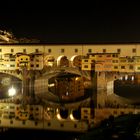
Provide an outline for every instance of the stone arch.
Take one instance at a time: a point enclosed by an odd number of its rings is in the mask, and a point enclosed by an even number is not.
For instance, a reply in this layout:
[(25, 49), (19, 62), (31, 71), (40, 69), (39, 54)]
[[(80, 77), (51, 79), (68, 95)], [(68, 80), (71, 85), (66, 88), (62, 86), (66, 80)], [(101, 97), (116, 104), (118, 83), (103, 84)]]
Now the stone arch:
[(46, 55), (44, 58), (44, 65), (47, 66), (52, 66), (50, 67), (54, 66), (55, 58), (53, 55)]
[(82, 56), (80, 55), (75, 55), (70, 58), (72, 68), (73, 67), (81, 68), (81, 66)]
[(57, 66), (61, 66), (59, 67), (64, 66), (68, 67), (69, 66), (69, 62), (68, 58), (64, 55), (62, 55), (58, 57), (57, 60)]
[(67, 109), (60, 109), (62, 108), (58, 109), (58, 107), (56, 111), (57, 117), (57, 119), (62, 120), (64, 120), (68, 119), (69, 115), (69, 110)]
[(74, 121), (77, 121), (81, 119), (81, 110), (79, 109), (72, 109), (70, 113), (70, 119)]

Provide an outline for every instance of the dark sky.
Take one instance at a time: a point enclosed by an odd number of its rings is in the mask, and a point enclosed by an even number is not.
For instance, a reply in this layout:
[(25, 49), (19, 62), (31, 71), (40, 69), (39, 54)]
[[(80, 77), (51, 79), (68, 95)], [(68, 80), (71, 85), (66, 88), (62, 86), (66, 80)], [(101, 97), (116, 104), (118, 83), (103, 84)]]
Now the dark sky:
[(0, 30), (7, 30), (12, 31), (14, 35), (18, 38), (24, 37), (31, 38), (36, 38), (46, 43), (80, 43), (113, 42), (140, 42), (140, 11), (139, 4), (134, 1), (127, 2), (115, 1), (111, 2), (107, 1), (101, 2), (103, 1), (98, 0), (98, 2), (94, 1), (91, 3), (85, 2), (87, 1), (82, 2), (68, 1), (64, 2), (60, 1), (50, 1), (52, 2), (38, 0), (30, 1), (31, 0), (25, 1), (24, 2), (18, 1), (6, 2), (1, 6), (0, 11)]

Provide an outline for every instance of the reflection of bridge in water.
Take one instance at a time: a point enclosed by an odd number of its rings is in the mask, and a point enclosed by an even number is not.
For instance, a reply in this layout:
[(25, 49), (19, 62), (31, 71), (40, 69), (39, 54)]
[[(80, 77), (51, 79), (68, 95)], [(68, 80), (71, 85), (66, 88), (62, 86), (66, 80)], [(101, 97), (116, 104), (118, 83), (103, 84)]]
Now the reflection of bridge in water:
[[(66, 67), (61, 67), (57, 68), (49, 68), (44, 71), (31, 71), (26, 73), (26, 77), (23, 77), (22, 73), (18, 71), (2, 71), (1, 73), (9, 74), (8, 78), (13, 76), (19, 78), (19, 83), (28, 85), (24, 85), (24, 92), (26, 91), (26, 93), (22, 93), (23, 91), (20, 90), (21, 94), (17, 96), (10, 98), (5, 99), (1, 99), (0, 108), (0, 126), (3, 127), (31, 128), (38, 129), (62, 130), (65, 131), (78, 131), (76, 132), (86, 131), (93, 120), (92, 108), (90, 108), (91, 98), (94, 102), (94, 107), (98, 108), (101, 107), (107, 107), (106, 104), (109, 98), (114, 102), (114, 100), (120, 103), (120, 107), (124, 107), (126, 103), (124, 98), (121, 98), (114, 95), (114, 82), (118, 79), (131, 80), (132, 82), (137, 79), (137, 75), (133, 73), (129, 74), (123, 73), (101, 72), (100, 73), (96, 72), (91, 73), (83, 72), (77, 69)], [(54, 85), (63, 79), (67, 78), (68, 82), (72, 77), (75, 82), (79, 77), (83, 77), (77, 82), (80, 83), (84, 79), (82, 85), (90, 89), (90, 97), (85, 94), (81, 94), (82, 98), (77, 96), (77, 92), (75, 96), (75, 100), (73, 97), (70, 101), (64, 99), (64, 100), (54, 93), (49, 91), (49, 87), (53, 92), (56, 87)], [(14, 80), (10, 81), (10, 82), (14, 83)], [(22, 81), (25, 80), (25, 83)], [(67, 89), (69, 91), (67, 86), (66, 90)], [(62, 87), (59, 88), (63, 89)], [(65, 95), (68, 96), (68, 94)]]
[[(39, 71), (20, 71), (22, 72), (16, 71), (2, 71), (1, 74), (4, 77), (1, 77), (1, 82), (2, 86), (5, 86), (5, 90), (3, 90), (4, 94), (7, 94), (9, 86), (14, 86), (15, 88), (17, 83), (22, 85), (18, 95), (10, 98), (4, 98), (0, 100), (0, 126), (3, 127), (25, 128), (42, 129), (57, 130), (82, 132), (87, 130), (88, 128), (87, 118), (84, 118), (84, 115), (82, 117), (80, 113), (84, 114), (84, 106), (87, 113), (88, 109), (85, 108), (90, 106), (89, 105), (90, 99), (88, 98), (80, 100), (62, 102), (66, 100), (64, 99), (58, 100), (59, 96), (48, 91), (48, 85), (51, 85), (48, 80), (57, 77), (58, 79), (57, 83), (63, 78), (72, 79), (71, 81), (77, 82), (78, 80), (79, 85), (83, 84), (83, 80), (90, 79), (89, 75), (85, 71), (85, 73), (81, 72), (77, 69), (71, 68), (58, 68), (46, 69), (45, 72)], [(77, 97), (78, 93), (75, 93), (74, 97)], [(56, 103), (54, 98), (58, 98)], [(70, 94), (70, 89), (68, 89)]]

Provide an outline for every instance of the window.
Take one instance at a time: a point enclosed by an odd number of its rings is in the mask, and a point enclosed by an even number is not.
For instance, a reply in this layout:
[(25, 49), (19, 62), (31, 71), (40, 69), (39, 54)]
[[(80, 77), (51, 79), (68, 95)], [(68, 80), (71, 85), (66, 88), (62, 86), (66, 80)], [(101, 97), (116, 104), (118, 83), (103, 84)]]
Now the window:
[(88, 62), (87, 58), (86, 60), (85, 58), (84, 62)]
[(78, 51), (78, 49), (75, 49), (75, 53), (79, 52)]
[(129, 69), (133, 69), (133, 65), (131, 65), (130, 64)]
[(39, 49), (35, 49), (35, 52), (38, 53), (39, 51)]
[(107, 55), (105, 56), (107, 57), (111, 57), (111, 55), (109, 54)]
[(91, 53), (92, 51), (92, 49), (88, 49), (88, 53)]
[(26, 53), (26, 49), (23, 49), (23, 53)]
[(126, 60), (120, 60), (120, 62), (126, 62)]
[(134, 53), (136, 53), (136, 48), (133, 48), (132, 51)]
[(39, 64), (36, 64), (36, 67), (39, 67)]
[(121, 66), (121, 69), (125, 69), (125, 66)]
[(106, 53), (106, 49), (103, 49), (103, 53)]
[(84, 68), (88, 68), (88, 65), (84, 65)]
[(10, 67), (15, 67), (14, 63), (13, 65), (10, 65)]
[(118, 63), (118, 60), (112, 60), (113, 63)]
[(60, 124), (61, 127), (64, 127), (64, 124)]
[(48, 53), (51, 53), (52, 50), (50, 49), (48, 49)]
[(114, 66), (114, 69), (118, 69), (118, 66)]
[(14, 51), (14, 49), (11, 49), (12, 54)]
[(117, 52), (120, 53), (121, 53), (121, 49), (117, 49)]
[(77, 124), (74, 124), (74, 128), (77, 128)]
[(112, 57), (115, 57), (115, 54), (113, 54)]
[(2, 52), (2, 49), (0, 49), (0, 52)]
[(63, 49), (61, 49), (61, 53), (64, 53), (65, 50)]

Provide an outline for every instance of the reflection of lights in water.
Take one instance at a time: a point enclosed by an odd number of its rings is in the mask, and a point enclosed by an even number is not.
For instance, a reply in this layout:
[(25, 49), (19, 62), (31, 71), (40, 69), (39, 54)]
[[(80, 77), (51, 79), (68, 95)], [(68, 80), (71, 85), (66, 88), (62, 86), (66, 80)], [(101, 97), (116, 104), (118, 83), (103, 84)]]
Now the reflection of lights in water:
[(125, 80), (128, 80), (128, 75), (125, 75)]
[(10, 85), (11, 81), (11, 79), (7, 77), (5, 78), (3, 78), (1, 82), (1, 84), (6, 85), (4, 86)]
[(53, 83), (51, 84), (49, 84), (48, 87), (54, 87), (56, 85)]
[(67, 97), (69, 94), (67, 90), (66, 95)]
[(16, 93), (16, 89), (12, 87), (8, 90), (8, 92), (10, 97), (14, 96)]
[(121, 80), (124, 78), (122, 77), (118, 78)]
[(70, 119), (73, 121), (77, 121), (73, 116), (72, 112), (70, 115)]
[(132, 82), (134, 80), (134, 76), (132, 76), (131, 78)]
[(76, 77), (75, 79), (76, 81), (79, 80), (79, 77)]

